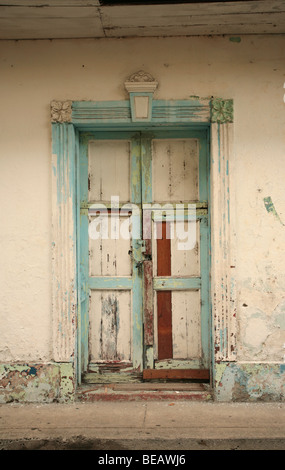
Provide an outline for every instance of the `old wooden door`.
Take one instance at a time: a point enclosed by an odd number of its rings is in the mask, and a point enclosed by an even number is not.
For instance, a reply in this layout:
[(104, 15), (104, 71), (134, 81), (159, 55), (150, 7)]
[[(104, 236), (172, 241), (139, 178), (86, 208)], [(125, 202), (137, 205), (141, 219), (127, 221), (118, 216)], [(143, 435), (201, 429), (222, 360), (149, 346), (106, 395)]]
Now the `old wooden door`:
[(209, 232), (208, 209), (208, 177), (207, 138), (203, 132), (175, 131), (156, 131), (151, 138), (143, 138), (143, 179), (146, 183), (143, 193), (143, 213), (144, 227), (148, 232), (148, 238), (145, 233), (147, 258), (144, 263), (144, 342), (145, 350), (144, 379), (169, 379), (174, 380), (209, 379)]
[(106, 383), (122, 381), (139, 381), (143, 379), (176, 379), (207, 378), (209, 366), (209, 249), (207, 137), (205, 131), (173, 130), (157, 130), (149, 132), (102, 132), (82, 135), (80, 147), (80, 276), (84, 301), (81, 307), (82, 337), (82, 365), (85, 381), (95, 383)]

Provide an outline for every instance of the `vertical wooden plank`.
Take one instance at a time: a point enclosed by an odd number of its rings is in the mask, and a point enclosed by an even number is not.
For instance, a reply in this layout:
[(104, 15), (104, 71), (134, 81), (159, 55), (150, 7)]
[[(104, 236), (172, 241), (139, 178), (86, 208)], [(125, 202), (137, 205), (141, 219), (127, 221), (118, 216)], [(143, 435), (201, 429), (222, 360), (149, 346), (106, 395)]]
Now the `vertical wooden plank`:
[(168, 359), (172, 358), (173, 353), (172, 342), (172, 323), (171, 300), (171, 291), (158, 291), (157, 294), (157, 311), (158, 333), (158, 359)]
[[(142, 236), (141, 217), (141, 213), (133, 216), (133, 229), (136, 234), (137, 238), (133, 238), (132, 244), (133, 258), (132, 270), (133, 274), (133, 287), (132, 292), (133, 296), (132, 300), (133, 318), (133, 368), (142, 371), (143, 365), (143, 287), (142, 268), (137, 264), (136, 260), (140, 260), (141, 256), (141, 240)], [(131, 142), (131, 176), (130, 180), (131, 188), (131, 202), (138, 205), (141, 205), (141, 148), (140, 135), (136, 135)]]
[(148, 203), (152, 203), (152, 140), (148, 135), (142, 134), (141, 143), (141, 156), (142, 178), (142, 204)]
[[(80, 386), (82, 379), (82, 375), (83, 371), (82, 362), (82, 316), (85, 314), (82, 312), (81, 295), (81, 284), (80, 261), (81, 256), (80, 251), (80, 229), (81, 225), (80, 222), (81, 218), (80, 213), (80, 200), (81, 196), (80, 179), (80, 153), (79, 132), (77, 129), (76, 134), (76, 229), (77, 241), (76, 239), (77, 247), (77, 297), (78, 301), (77, 310), (77, 355), (76, 353), (77, 361), (77, 381)], [(88, 356), (88, 344), (84, 345), (87, 349), (85, 356)]]
[(209, 367), (210, 361), (210, 315), (209, 292), (209, 233), (208, 222), (207, 218), (203, 218), (200, 223), (200, 227), (201, 259), (201, 327), (201, 332), (202, 354), (202, 363), (205, 368)]
[(160, 223), (162, 228), (161, 233), (161, 239), (157, 238), (157, 276), (171, 276), (171, 239), (166, 236), (170, 232), (169, 228), (170, 222), (157, 222)]
[(141, 204), (141, 141), (139, 133), (132, 139), (131, 144), (131, 175), (130, 179), (131, 191), (131, 202), (135, 204)]
[[(82, 372), (86, 371), (88, 367), (89, 353), (88, 334), (89, 336), (89, 291), (88, 280), (89, 258), (88, 248), (89, 244), (88, 235), (88, 217), (85, 212), (81, 212), (80, 217), (78, 230), (79, 234), (79, 262), (78, 266), (79, 274), (78, 274), (80, 285), (80, 304), (79, 302), (80, 316), (81, 342), (81, 364)], [(80, 143), (79, 166), (79, 178), (78, 187), (80, 204), (88, 201), (88, 140), (83, 138)]]
[(198, 139), (199, 162), (199, 201), (208, 201), (209, 197), (209, 179), (208, 175), (209, 171), (208, 157), (209, 149), (209, 137), (208, 132), (204, 138)]
[[(202, 357), (202, 363), (203, 367), (208, 368), (210, 365), (210, 289), (210, 246), (209, 223), (209, 219), (206, 217), (201, 219), (200, 224), (200, 242), (201, 290), (200, 294), (201, 300), (201, 335)], [(209, 136), (207, 132), (207, 137), (199, 140), (199, 197), (201, 201), (209, 201), (209, 164), (208, 160), (209, 142)]]
[[(144, 368), (154, 368), (154, 354), (153, 350), (154, 340), (154, 324), (153, 301), (153, 271), (152, 248), (152, 229), (151, 210), (143, 209), (143, 235), (145, 246), (144, 256), (146, 260), (144, 262), (144, 337), (145, 356), (144, 359)], [(142, 134), (141, 143), (141, 155), (142, 177), (142, 204), (148, 204), (152, 202), (152, 144), (151, 137), (146, 134)]]
[[(157, 318), (158, 340), (158, 360), (173, 358), (172, 331), (172, 319), (171, 296), (171, 291), (159, 291), (157, 294)], [(157, 276), (171, 276), (171, 240), (167, 236), (167, 226), (169, 223), (165, 222), (161, 222), (162, 226), (162, 238), (157, 240)]]
[[(154, 332), (153, 301), (153, 265), (152, 260), (144, 261), (144, 342), (146, 346), (153, 346), (154, 336)], [(146, 249), (145, 254), (147, 256), (151, 256), (151, 240), (145, 240), (145, 247)]]

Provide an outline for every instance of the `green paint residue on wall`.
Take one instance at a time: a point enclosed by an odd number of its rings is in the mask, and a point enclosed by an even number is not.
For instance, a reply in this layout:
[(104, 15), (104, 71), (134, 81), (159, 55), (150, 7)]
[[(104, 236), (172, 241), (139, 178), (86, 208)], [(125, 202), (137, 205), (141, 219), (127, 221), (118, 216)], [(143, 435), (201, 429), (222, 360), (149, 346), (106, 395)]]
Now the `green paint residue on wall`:
[(215, 380), (217, 385), (221, 382), (223, 375), (226, 369), (227, 365), (226, 363), (219, 363), (221, 364), (216, 364), (215, 369)]
[(232, 42), (239, 43), (241, 42), (241, 38), (239, 37), (231, 37), (228, 39)]
[(74, 397), (75, 388), (74, 367), (73, 363), (61, 363), (60, 365), (59, 363), (60, 369), (60, 385), (59, 402), (64, 402), (73, 401)]
[(283, 368), (278, 364), (255, 364), (249, 363), (245, 364), (231, 363), (221, 363), (216, 365), (215, 369), (216, 373), (216, 388), (215, 393), (217, 401), (238, 402), (242, 401), (245, 402), (262, 401), (266, 402), (273, 401), (284, 401), (284, 379), (282, 376)]
[(270, 197), (266, 197), (262, 200), (264, 200), (264, 204), (266, 209), (268, 213), (272, 213), (283, 226), (285, 225), (281, 220), (280, 217), (277, 212), (272, 201), (271, 197), (269, 196)]
[(47, 364), (33, 364), (32, 366), (28, 364), (0, 364), (0, 404), (15, 402), (24, 403), (41, 403), (64, 402), (71, 402), (74, 398), (75, 389), (74, 368), (73, 363), (51, 363)]

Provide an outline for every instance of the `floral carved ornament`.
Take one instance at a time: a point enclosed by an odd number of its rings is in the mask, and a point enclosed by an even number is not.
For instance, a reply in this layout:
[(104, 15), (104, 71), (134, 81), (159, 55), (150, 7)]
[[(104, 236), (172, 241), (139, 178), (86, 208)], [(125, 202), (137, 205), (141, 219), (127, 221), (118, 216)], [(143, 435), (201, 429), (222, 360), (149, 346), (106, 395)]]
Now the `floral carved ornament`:
[(54, 122), (71, 122), (72, 120), (72, 102), (71, 100), (65, 101), (57, 101), (55, 100), (51, 102), (51, 121)]

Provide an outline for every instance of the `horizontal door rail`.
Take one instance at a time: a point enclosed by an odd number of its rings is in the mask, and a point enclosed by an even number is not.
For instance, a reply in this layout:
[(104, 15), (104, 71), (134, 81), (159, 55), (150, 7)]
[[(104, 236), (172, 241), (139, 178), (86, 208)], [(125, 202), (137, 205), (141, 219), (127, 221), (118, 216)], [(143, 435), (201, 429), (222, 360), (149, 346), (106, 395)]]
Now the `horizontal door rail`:
[[(146, 203), (146, 207), (143, 208), (146, 210), (150, 210), (154, 211), (157, 210), (161, 210), (159, 206), (163, 209), (167, 205), (171, 205), (175, 210), (178, 203), (181, 211), (183, 205), (186, 211), (188, 209), (188, 205), (192, 205), (196, 207), (196, 209), (208, 209), (208, 205), (207, 201), (189, 201), (182, 203), (180, 201), (174, 202), (169, 203), (169, 201), (162, 202)], [(112, 207), (111, 201), (82, 201), (80, 205), (81, 209), (99, 208), (103, 206), (108, 209)], [(125, 201), (119, 201), (119, 203), (115, 206), (120, 208), (130, 206), (130, 211), (134, 203), (136, 207), (142, 208), (140, 203), (135, 203), (129, 201), (123, 202)]]
[(184, 210), (180, 210), (172, 209), (174, 210), (159, 211), (153, 211), (152, 216), (152, 220), (155, 222), (165, 221), (168, 222), (187, 220), (195, 220), (205, 218), (209, 217), (208, 216), (208, 210), (206, 209), (197, 209), (194, 211)]
[(197, 277), (189, 278), (180, 278), (170, 277), (168, 278), (154, 278), (153, 280), (153, 284), (154, 290), (186, 290), (188, 289), (197, 290), (201, 288), (201, 278)]
[(98, 202), (81, 202), (80, 207), (80, 209), (97, 209), (99, 210), (104, 208), (108, 209), (112, 209), (113, 208), (115, 210), (119, 209), (119, 210), (123, 208), (123, 209), (131, 211), (134, 208), (132, 207), (141, 209), (141, 204), (119, 201), (117, 204), (117, 201), (113, 202), (113, 206), (111, 201), (102, 201)]
[(92, 289), (103, 289), (101, 290), (108, 289), (131, 290), (133, 286), (133, 281), (132, 277), (110, 277), (105, 276), (101, 277), (89, 277), (89, 288)]

